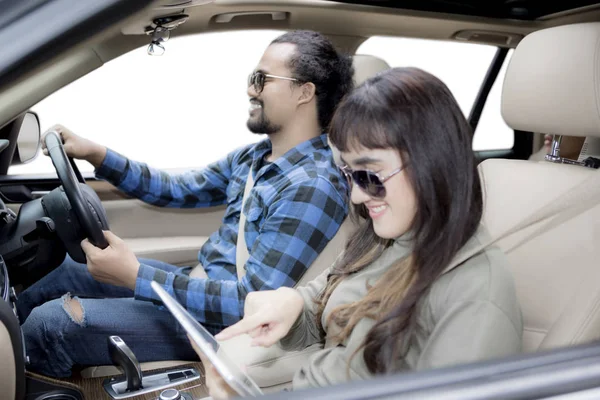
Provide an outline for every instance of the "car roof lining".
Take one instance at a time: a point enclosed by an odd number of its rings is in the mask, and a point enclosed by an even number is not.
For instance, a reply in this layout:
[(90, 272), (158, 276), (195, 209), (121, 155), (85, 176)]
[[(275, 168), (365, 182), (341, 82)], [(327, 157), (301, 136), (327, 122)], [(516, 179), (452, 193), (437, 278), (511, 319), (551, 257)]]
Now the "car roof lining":
[[(595, 7), (588, 7), (547, 19), (532, 21), (521, 21), (513, 19), (485, 18), (469, 15), (463, 15), (402, 9), (324, 0), (217, 0), (212, 3), (185, 8), (169, 7), (161, 7), (161, 4), (166, 4), (171, 0), (159, 0), (154, 7), (150, 8), (130, 23), (121, 27), (122, 36), (121, 40), (128, 41), (130, 36), (143, 36), (149, 39), (144, 32), (156, 17), (184, 13), (189, 16), (189, 20), (172, 32), (172, 37), (201, 33), (257, 29), (281, 30), (308, 29), (316, 30), (330, 37), (341, 50), (352, 53), (368, 38), (374, 36), (390, 36), (455, 41), (457, 33), (463, 31), (488, 32), (492, 35), (480, 35), (471, 41), (478, 43), (498, 46), (498, 39), (492, 34), (524, 36), (536, 30), (552, 26), (580, 22), (600, 20), (600, 4)], [(121, 54), (113, 54), (112, 48), (105, 46), (97, 52), (105, 62)], [(217, 16), (232, 13), (255, 13), (233, 17), (229, 23), (216, 23)], [(272, 20), (267, 13), (283, 12), (287, 17), (283, 20)], [(514, 48), (518, 42), (517, 40), (503, 46)]]
[[(594, 7), (543, 20), (531, 21), (508, 20), (392, 8), (318, 0), (217, 0), (213, 3), (185, 8), (165, 8), (160, 6), (169, 0), (160, 0), (112, 29), (63, 54), (59, 58), (48, 60), (46, 64), (13, 82), (10, 88), (0, 93), (0, 127), (57, 90), (118, 56), (148, 43), (151, 39), (144, 32), (156, 17), (183, 12), (189, 16), (188, 21), (172, 32), (172, 38), (193, 34), (252, 29), (310, 29), (317, 30), (329, 36), (342, 51), (354, 54), (361, 43), (372, 36), (392, 36), (454, 41), (457, 32), (467, 30), (523, 36), (536, 30), (556, 25), (600, 20), (600, 9)], [(255, 12), (258, 16), (247, 15), (233, 18), (229, 23), (217, 23), (215, 17), (224, 13)], [(264, 17), (264, 12), (285, 12), (287, 17), (283, 22)], [(480, 44), (492, 36), (478, 35)], [(507, 48), (517, 46), (515, 41)], [(488, 44), (498, 45), (494, 42)]]
[(488, 0), (484, 1), (478, 0), (335, 0), (338, 2), (354, 4), (362, 4), (383, 7), (436, 12), (492, 18), (512, 19), (530, 21), (591, 6), (598, 6), (597, 0), (556, 0), (552, 1), (536, 0)]

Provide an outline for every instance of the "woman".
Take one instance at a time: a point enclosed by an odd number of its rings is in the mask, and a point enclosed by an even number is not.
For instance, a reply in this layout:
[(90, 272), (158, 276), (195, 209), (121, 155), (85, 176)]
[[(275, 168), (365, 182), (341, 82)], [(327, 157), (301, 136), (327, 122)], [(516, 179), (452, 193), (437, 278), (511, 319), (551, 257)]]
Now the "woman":
[[(293, 388), (322, 386), (394, 372), (438, 367), (508, 355), (521, 350), (522, 322), (513, 280), (504, 256), (498, 248), (489, 248), (452, 269), (448, 268), (452, 260), (486, 240), (488, 235), (480, 223), (482, 212), (482, 191), (471, 144), (470, 128), (451, 92), (439, 79), (417, 68), (394, 68), (367, 80), (339, 105), (330, 127), (330, 141), (340, 150), (342, 169), (352, 184), (351, 197), (355, 212), (362, 220), (357, 231), (348, 241), (345, 252), (331, 268), (305, 287), (250, 293), (245, 302), (245, 318), (218, 334), (217, 339), (224, 340), (243, 333), (251, 334), (254, 345), (269, 346), (276, 343), (288, 350), (301, 349), (317, 342), (325, 342), (324, 349), (311, 357), (307, 365), (301, 367), (294, 377)], [(209, 365), (207, 383), (213, 398), (226, 398), (233, 393)]]

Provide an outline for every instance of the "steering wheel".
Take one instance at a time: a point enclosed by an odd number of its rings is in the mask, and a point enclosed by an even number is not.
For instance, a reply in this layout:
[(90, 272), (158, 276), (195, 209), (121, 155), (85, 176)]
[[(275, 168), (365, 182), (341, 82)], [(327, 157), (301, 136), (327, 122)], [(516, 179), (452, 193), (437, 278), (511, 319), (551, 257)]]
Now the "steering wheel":
[[(91, 210), (83, 196), (73, 168), (74, 162), (72, 158), (67, 157), (62, 143), (62, 139), (58, 133), (54, 131), (49, 131), (44, 137), (44, 141), (49, 154), (65, 193), (73, 210), (90, 242), (97, 247), (103, 249), (107, 247), (108, 243), (105, 238), (100, 224), (96, 220), (93, 215)], [(80, 183), (84, 184), (85, 182), (77, 169)]]

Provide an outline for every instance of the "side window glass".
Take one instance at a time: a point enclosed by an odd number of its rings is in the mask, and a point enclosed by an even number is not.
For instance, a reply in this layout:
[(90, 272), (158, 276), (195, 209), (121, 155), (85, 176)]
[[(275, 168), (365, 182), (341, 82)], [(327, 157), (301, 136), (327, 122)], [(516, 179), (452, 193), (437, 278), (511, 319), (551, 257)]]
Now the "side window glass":
[[(145, 45), (108, 62), (103, 66), (47, 97), (31, 109), (38, 113), (43, 131), (57, 123), (62, 124), (81, 136), (104, 145), (126, 156), (158, 168), (174, 170), (201, 167), (224, 156), (238, 147), (261, 140), (263, 136), (253, 134), (245, 127), (248, 116), (247, 78), (272, 40), (284, 32), (253, 30), (203, 34), (174, 38), (165, 43), (166, 52), (161, 56), (148, 56)], [(30, 163), (10, 168), (9, 174), (41, 174), (54, 172), (50, 158), (41, 154)], [(81, 171), (92, 171), (93, 167), (88, 162), (76, 161)]]
[[(442, 80), (452, 92), (465, 116), (468, 117), (477, 95), (490, 65), (496, 52), (496, 47), (470, 43), (431, 40), (407, 38), (399, 38), (378, 36), (369, 38), (357, 49), (357, 54), (366, 54), (376, 56), (386, 61), (391, 67), (410, 66), (417, 67), (433, 74)], [(498, 79), (488, 99), (488, 103), (483, 112), (477, 129), (475, 133), (473, 146), (474, 150), (485, 150), (512, 147), (513, 133), (501, 120), (499, 102), (502, 75)]]
[(477, 126), (473, 141), (473, 147), (475, 151), (486, 150), (494, 150), (511, 149), (514, 144), (514, 135), (513, 131), (505, 122), (501, 114), (501, 99), (502, 89), (507, 67), (510, 61), (512, 54), (512, 50), (510, 50), (488, 96)]

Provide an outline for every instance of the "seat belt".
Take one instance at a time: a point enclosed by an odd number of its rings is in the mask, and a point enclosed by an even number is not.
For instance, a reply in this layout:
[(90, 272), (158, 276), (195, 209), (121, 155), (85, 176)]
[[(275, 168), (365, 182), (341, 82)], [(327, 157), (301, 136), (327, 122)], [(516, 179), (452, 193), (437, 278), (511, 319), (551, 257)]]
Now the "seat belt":
[(600, 169), (598, 169), (575, 187), (551, 200), (546, 204), (515, 225), (506, 229), (498, 235), (456, 258), (442, 273), (446, 273), (491, 245), (502, 239), (506, 238), (535, 224), (547, 221), (519, 239), (509, 248), (504, 250), (504, 254), (508, 254), (527, 242), (591, 208), (600, 204)]
[(249, 255), (245, 240), (245, 229), (246, 217), (243, 211), (247, 197), (254, 184), (252, 173), (252, 164), (249, 170), (249, 172), (241, 204), (240, 215), (236, 248), (236, 267), (238, 280), (241, 280), (246, 273), (245, 265), (249, 257)]

